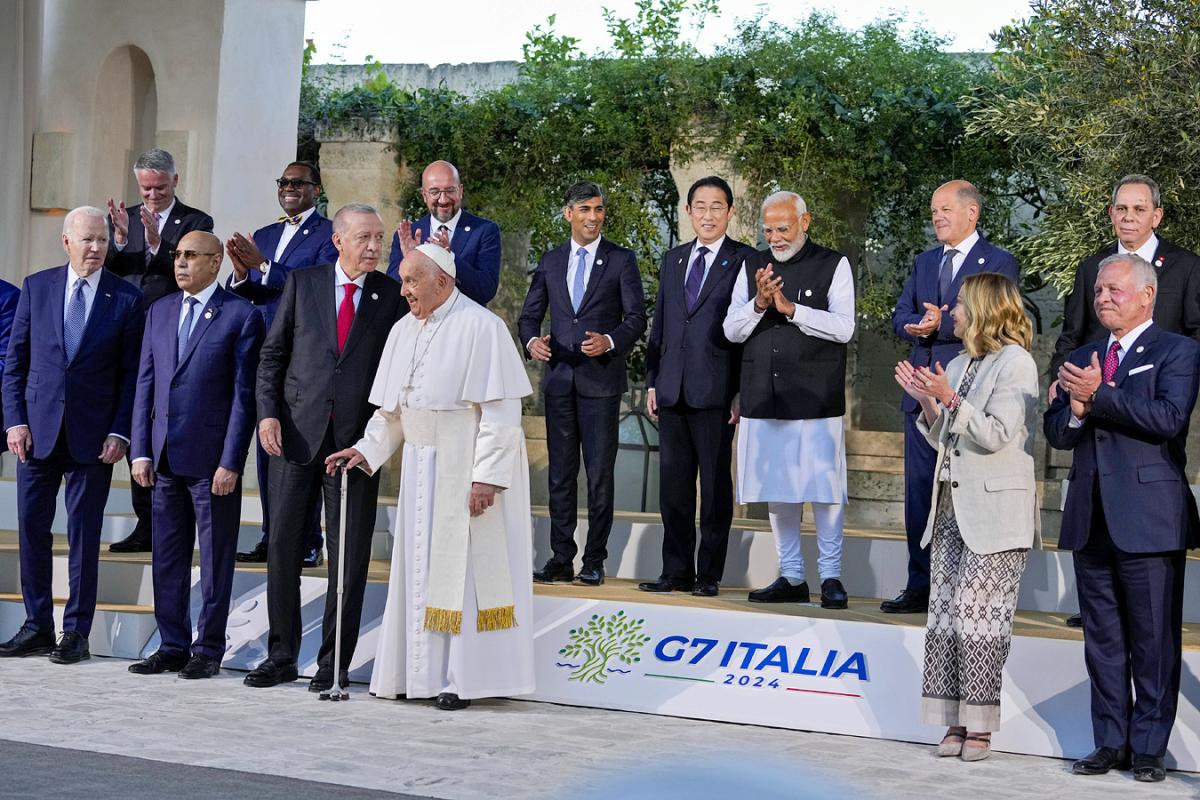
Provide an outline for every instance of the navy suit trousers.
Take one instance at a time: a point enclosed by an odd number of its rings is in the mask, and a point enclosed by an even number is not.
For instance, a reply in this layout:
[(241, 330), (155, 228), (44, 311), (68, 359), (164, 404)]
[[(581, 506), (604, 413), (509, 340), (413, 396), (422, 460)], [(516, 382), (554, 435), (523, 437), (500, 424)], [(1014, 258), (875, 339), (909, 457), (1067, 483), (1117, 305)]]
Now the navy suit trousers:
[[(225, 652), (225, 636), (231, 596), (240, 519), (242, 487), (240, 478), (231, 494), (216, 497), (211, 491), (211, 478), (190, 478), (172, 474), (167, 463), (157, 473), (153, 493), (153, 577), (155, 616), (161, 639), (160, 649), (171, 654), (200, 654), (220, 660)], [(196, 635), (193, 642), (191, 621), (192, 565), (198, 537), (201, 581)]]
[(1088, 543), (1074, 553), (1074, 565), (1084, 634), (1085, 662), (1091, 682), (1091, 712), (1095, 745), (1116, 748), (1128, 747), (1135, 754), (1160, 757), (1165, 755), (1175, 717), (1180, 684), (1185, 551), (1145, 554), (1126, 553), (1116, 548), (1109, 534), (1097, 491)]
[(53, 535), (51, 531), (59, 488), (65, 479), (65, 502), (67, 514), (69, 597), (64, 613), (63, 631), (74, 630), (86, 637), (90, 634), (97, 596), (99, 546), (105, 506), (111, 482), (112, 466), (101, 463), (80, 464), (70, 454), (64, 429), (48, 458), (38, 459), (31, 456), (17, 467), (19, 538), (21, 584), (28, 625), (38, 631), (53, 631)]
[(912, 591), (925, 593), (929, 591), (930, 555), (928, 547), (922, 548), (920, 544), (926, 528), (931, 507), (936, 455), (936, 450), (931, 446), (917, 427), (917, 418), (921, 412), (919, 406), (916, 411), (905, 413), (904, 443), (904, 516), (909, 558), (908, 563), (908, 576), (906, 588)]

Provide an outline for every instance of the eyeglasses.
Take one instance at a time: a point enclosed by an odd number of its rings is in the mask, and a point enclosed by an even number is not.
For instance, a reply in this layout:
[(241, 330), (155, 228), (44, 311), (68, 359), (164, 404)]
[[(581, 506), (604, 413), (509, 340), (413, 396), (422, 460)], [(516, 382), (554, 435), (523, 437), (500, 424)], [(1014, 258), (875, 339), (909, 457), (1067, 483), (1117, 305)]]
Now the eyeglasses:
[(297, 179), (281, 178), (275, 180), (278, 187), (282, 189), (293, 188), (301, 188), (305, 186), (315, 186), (320, 185), (313, 181), (302, 179)]
[(213, 256), (220, 255), (220, 253), (188, 250), (172, 250), (168, 253), (173, 260), (182, 256), (185, 260), (190, 261), (202, 256)]
[(690, 210), (701, 217), (710, 212), (715, 215), (719, 215), (726, 212), (729, 207), (723, 204), (716, 204), (709, 206), (700, 204), (690, 206)]
[(459, 192), (459, 187), (453, 187), (444, 189), (436, 188), (422, 189), (422, 192), (435, 198), (442, 196), (449, 197), (455, 197)]

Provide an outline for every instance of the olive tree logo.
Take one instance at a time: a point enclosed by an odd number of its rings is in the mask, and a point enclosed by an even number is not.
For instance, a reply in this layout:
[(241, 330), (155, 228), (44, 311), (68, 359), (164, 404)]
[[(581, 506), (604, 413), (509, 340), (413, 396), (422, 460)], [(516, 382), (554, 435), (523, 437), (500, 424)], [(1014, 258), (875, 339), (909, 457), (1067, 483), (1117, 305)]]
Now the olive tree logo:
[(595, 613), (584, 626), (569, 630), (570, 640), (558, 653), (569, 659), (582, 658), (583, 664), (558, 664), (562, 666), (575, 668), (568, 680), (602, 684), (606, 682), (610, 672), (629, 672), (618, 668), (611, 670), (607, 667), (613, 658), (627, 666), (639, 662), (641, 649), (652, 637), (643, 634), (644, 619), (633, 620), (621, 609), (606, 619)]

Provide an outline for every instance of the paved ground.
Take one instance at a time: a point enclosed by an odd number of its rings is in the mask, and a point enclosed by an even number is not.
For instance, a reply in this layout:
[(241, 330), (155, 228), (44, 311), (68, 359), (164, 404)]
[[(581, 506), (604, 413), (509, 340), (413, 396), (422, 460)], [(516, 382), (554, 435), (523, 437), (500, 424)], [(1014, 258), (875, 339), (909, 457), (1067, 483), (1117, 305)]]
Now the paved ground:
[[(439, 712), (426, 701), (383, 701), (370, 698), (360, 685), (349, 703), (319, 703), (302, 682), (273, 690), (244, 688), (240, 673), (226, 672), (214, 680), (191, 682), (168, 676), (139, 677), (127, 673), (127, 661), (97, 658), (73, 667), (53, 665), (42, 659), (0, 660), (4, 702), (0, 722), (0, 785), (22, 770), (46, 776), (41, 788), (22, 784), (40, 799), (79, 795), (78, 785), (92, 787), (84, 796), (162, 797), (169, 788), (197, 798), (239, 796), (304, 798), (318, 794), (311, 781), (413, 796), (469, 800), (480, 798), (620, 797), (627, 798), (823, 797), (922, 800), (929, 797), (990, 798), (1151, 798), (1200, 796), (1200, 775), (1171, 773), (1165, 785), (1136, 785), (1126, 774), (1087, 779), (1073, 776), (1060, 760), (1000, 754), (975, 765), (933, 757), (928, 746), (513, 701), (478, 702), (463, 712)], [(133, 757), (119, 760), (78, 756), (76, 750)], [(12, 741), (66, 749), (23, 748)], [(370, 796), (352, 791), (328, 796)]]

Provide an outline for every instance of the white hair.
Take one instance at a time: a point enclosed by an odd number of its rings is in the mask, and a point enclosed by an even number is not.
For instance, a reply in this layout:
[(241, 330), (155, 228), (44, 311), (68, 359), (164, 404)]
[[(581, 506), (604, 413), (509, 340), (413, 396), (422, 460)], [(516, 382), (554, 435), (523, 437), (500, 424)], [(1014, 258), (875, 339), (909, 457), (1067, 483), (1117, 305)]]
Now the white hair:
[(765, 211), (768, 207), (787, 202), (793, 203), (798, 217), (800, 217), (807, 213), (807, 207), (805, 201), (799, 194), (789, 191), (776, 191), (767, 197), (763, 202), (761, 207), (761, 211)]
[(1111, 265), (1124, 263), (1130, 265), (1132, 277), (1136, 280), (1135, 287), (1138, 291), (1149, 286), (1157, 292), (1157, 272), (1151, 264), (1135, 253), (1121, 253), (1109, 256), (1100, 262), (1097, 275), (1101, 275), (1105, 268)]
[(76, 208), (67, 213), (64, 219), (62, 232), (64, 236), (70, 236), (72, 232), (74, 221), (80, 217), (91, 217), (98, 218), (107, 224), (107, 216), (104, 211), (96, 207), (84, 205)]

